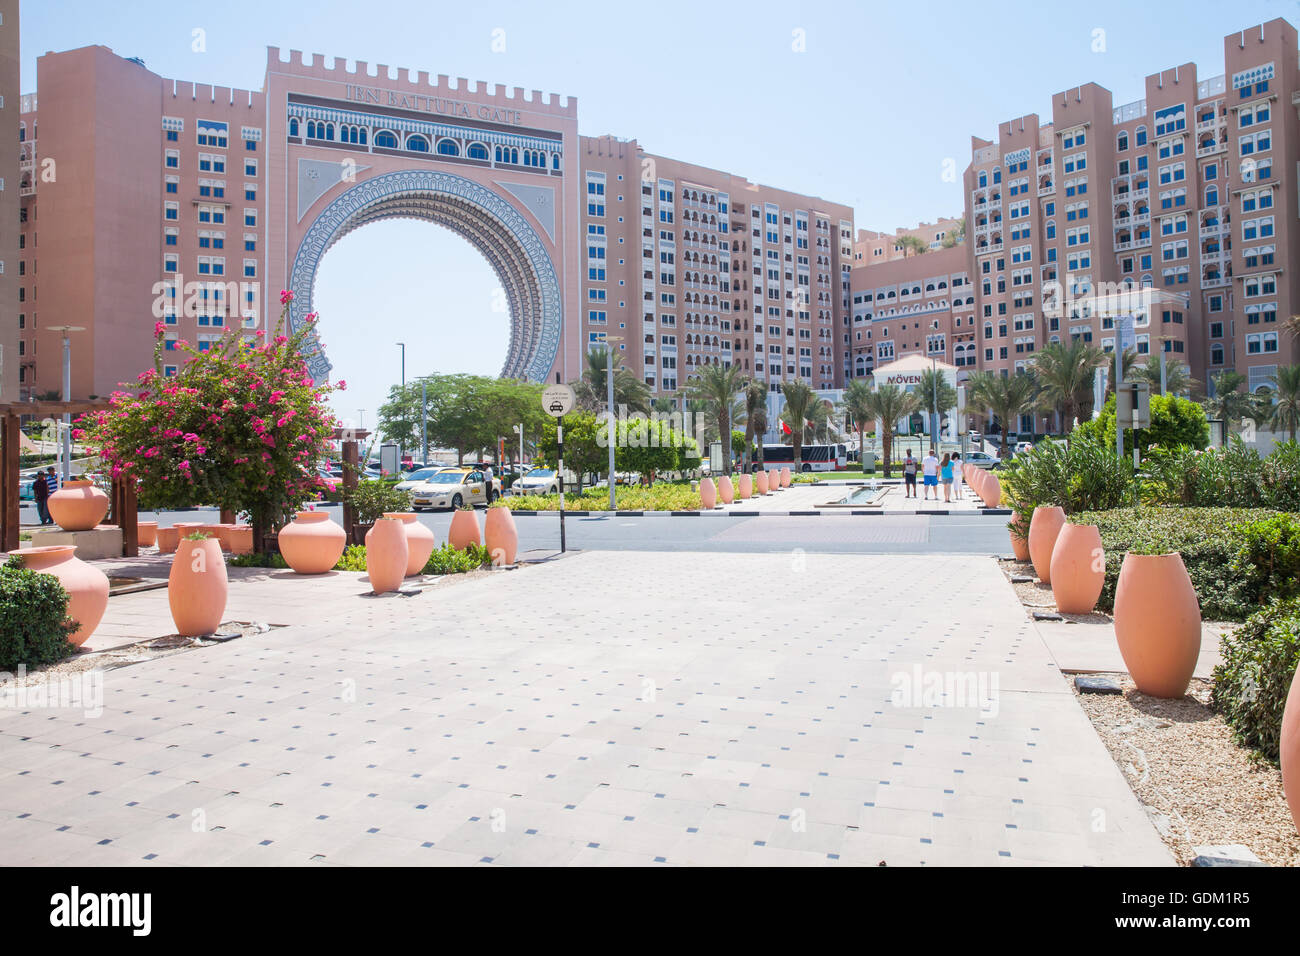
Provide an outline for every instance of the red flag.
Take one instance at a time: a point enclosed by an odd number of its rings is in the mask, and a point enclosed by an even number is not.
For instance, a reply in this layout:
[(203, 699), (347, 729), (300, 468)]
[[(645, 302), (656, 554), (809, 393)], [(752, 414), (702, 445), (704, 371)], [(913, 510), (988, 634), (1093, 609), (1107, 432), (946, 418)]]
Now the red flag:
[(792, 434), (792, 430), (789, 425), (785, 421), (781, 421), (782, 434)]

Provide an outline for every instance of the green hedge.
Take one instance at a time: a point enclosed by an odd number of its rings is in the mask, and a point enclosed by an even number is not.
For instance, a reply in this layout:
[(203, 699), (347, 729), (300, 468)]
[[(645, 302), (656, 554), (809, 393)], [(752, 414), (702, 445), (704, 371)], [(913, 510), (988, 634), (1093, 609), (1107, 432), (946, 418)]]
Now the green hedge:
[[(448, 543), (444, 543), (441, 547), (434, 549), (420, 573), (428, 575), (442, 575), (470, 572), (491, 563), (491, 559), (486, 548), (480, 545), (471, 544), (464, 550), (455, 549)], [(366, 549), (364, 545), (349, 545), (334, 570), (359, 572), (363, 573), (367, 570), (366, 561)]]
[[(1107, 611), (1113, 610), (1114, 592), (1124, 555), (1129, 551), (1140, 553), (1180, 552), (1201, 604), (1203, 618), (1214, 620), (1243, 620), (1276, 593), (1289, 565), (1300, 546), (1300, 524), (1281, 520), (1290, 517), (1262, 509), (1146, 507), (1072, 514), (1071, 523), (1098, 525), (1106, 555), (1106, 581), (1097, 607)], [(1263, 566), (1254, 559), (1265, 553), (1274, 555), (1269, 566)], [(1295, 587), (1294, 579), (1286, 587)]]
[(57, 662), (73, 654), (75, 650), (68, 638), (77, 628), (67, 617), (69, 596), (55, 576), (28, 570), (23, 566), (21, 558), (15, 558), (0, 567), (0, 670), (12, 671), (20, 664), (30, 667)]
[(1274, 762), (1278, 761), (1280, 731), (1286, 700), (1300, 657), (1300, 601), (1292, 600), (1274, 603), (1252, 615), (1235, 633), (1225, 636), (1221, 645), (1222, 663), (1215, 668), (1212, 707), (1225, 718), (1239, 743), (1255, 749)]

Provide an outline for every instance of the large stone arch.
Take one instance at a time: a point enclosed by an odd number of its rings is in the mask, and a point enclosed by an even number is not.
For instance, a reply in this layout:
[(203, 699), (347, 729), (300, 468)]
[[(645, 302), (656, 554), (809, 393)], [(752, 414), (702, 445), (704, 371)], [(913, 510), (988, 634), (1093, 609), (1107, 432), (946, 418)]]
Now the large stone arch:
[[(562, 296), (558, 274), (541, 238), (518, 208), (485, 186), (461, 176), (436, 170), (403, 170), (367, 178), (337, 197), (315, 218), (298, 247), (288, 285), (296, 293), (289, 314), (291, 328), (296, 330), (313, 310), (314, 283), (321, 260), (335, 242), (362, 225), (389, 218), (411, 218), (439, 223), (467, 239), (479, 249), (501, 278), (511, 317), (511, 340), (502, 375), (544, 381), (558, 356), (562, 322)], [(316, 378), (326, 378), (332, 365), (314, 339), (307, 350), (307, 364)]]

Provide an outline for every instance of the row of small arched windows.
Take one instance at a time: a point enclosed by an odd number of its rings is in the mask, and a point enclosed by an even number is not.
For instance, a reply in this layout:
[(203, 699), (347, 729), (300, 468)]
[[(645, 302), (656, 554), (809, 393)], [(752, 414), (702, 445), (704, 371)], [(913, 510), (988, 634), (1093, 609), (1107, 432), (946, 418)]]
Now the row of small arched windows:
[[(560, 157), (558, 153), (549, 153), (541, 150), (496, 146), (491, 153), (483, 143), (471, 142), (465, 147), (464, 154), (469, 159), (524, 166), (541, 169), (560, 169)], [(303, 123), (296, 117), (290, 117), (288, 134), (295, 137), (305, 134), (306, 139), (362, 145), (367, 145), (368, 130), (364, 127), (313, 120)], [(407, 133), (404, 144), (392, 131), (380, 130), (374, 133), (373, 146), (384, 149), (404, 149), (412, 152), (431, 153), (429, 137), (418, 133)], [(460, 143), (455, 139), (443, 138), (436, 141), (432, 151), (444, 156), (458, 157), (462, 155)]]

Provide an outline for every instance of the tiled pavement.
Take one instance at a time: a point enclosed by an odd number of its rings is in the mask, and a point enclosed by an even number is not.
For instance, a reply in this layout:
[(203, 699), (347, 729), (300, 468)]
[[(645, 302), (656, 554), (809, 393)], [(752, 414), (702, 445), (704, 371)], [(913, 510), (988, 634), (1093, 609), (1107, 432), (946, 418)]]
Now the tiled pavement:
[[(827, 864), (1170, 864), (1169, 856), (992, 560), (968, 557), (586, 552), (551, 563), (438, 587), (415, 597), (363, 597), (364, 580), (350, 574), (237, 586), (230, 613), (296, 626), (106, 672), (102, 716), (67, 710), (0, 711), (0, 863), (79, 864)], [(913, 680), (979, 679), (994, 702), (984, 709), (892, 698)], [(109, 615), (158, 613), (158, 591), (115, 598)]]

